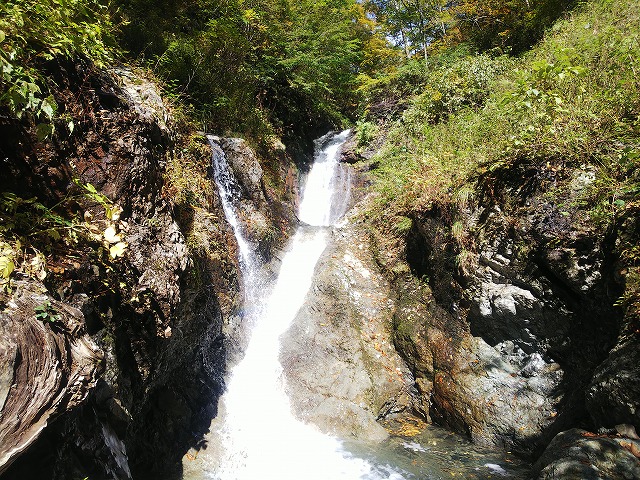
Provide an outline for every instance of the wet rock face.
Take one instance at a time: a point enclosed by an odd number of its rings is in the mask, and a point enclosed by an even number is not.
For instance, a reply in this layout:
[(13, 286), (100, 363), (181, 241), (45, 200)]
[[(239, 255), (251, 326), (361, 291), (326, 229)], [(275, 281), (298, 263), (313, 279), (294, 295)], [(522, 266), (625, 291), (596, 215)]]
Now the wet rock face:
[(613, 436), (597, 435), (578, 429), (573, 429), (557, 435), (534, 466), (534, 472), (539, 480), (584, 480), (621, 479), (630, 480), (640, 478), (640, 441), (636, 438), (630, 438), (617, 435)]
[(429, 287), (408, 276), (397, 280), (395, 285), (403, 284), (399, 290), (398, 307), (394, 315), (394, 343), (416, 377), (417, 409), (426, 419), (468, 435), (477, 443), (525, 451), (538, 441), (543, 428), (549, 428), (557, 416), (562, 396), (557, 393), (563, 379), (563, 373), (558, 364), (546, 361), (537, 354), (528, 355), (512, 342), (505, 342), (498, 346), (493, 346), (480, 337), (472, 336), (463, 320), (445, 311), (434, 301)]
[[(595, 427), (612, 426), (611, 422), (634, 423), (638, 394), (632, 348), (619, 345), (605, 362), (620, 330), (622, 312), (613, 305), (622, 291), (616, 276), (612, 237), (603, 234), (586, 213), (578, 209), (576, 200), (593, 179), (588, 172), (577, 171), (552, 179), (515, 175), (491, 179), (490, 197), (478, 190), (479, 206), (462, 206), (461, 229), (452, 234), (451, 212), (438, 206), (424, 212), (411, 212), (412, 226), (403, 246), (385, 251), (387, 240), (378, 235), (375, 245), (380, 263), (394, 283), (399, 305), (395, 315), (395, 344), (414, 373), (422, 411), (433, 420), (466, 433), (480, 443), (494, 444), (530, 453), (542, 448), (561, 430), (594, 419)], [(554, 201), (548, 200), (550, 187), (561, 185)]]
[[(630, 424), (640, 431), (640, 317), (636, 308), (632, 307), (625, 308), (625, 315), (621, 323), (620, 333), (616, 345), (611, 351), (608, 356), (597, 368), (587, 392), (587, 407), (595, 425), (609, 428), (618, 424)], [(626, 249), (630, 245), (637, 245), (640, 234), (640, 221), (637, 215), (632, 212), (630, 216), (621, 223), (617, 238), (615, 243)], [(631, 272), (637, 271), (638, 266), (626, 264), (621, 270), (620, 276), (627, 275), (625, 282), (633, 284)]]
[(589, 412), (597, 425), (609, 428), (619, 424), (631, 424), (640, 430), (640, 338), (637, 334), (627, 338), (622, 337), (619, 343), (611, 352), (606, 360), (597, 368), (587, 393), (587, 405)]
[(360, 226), (354, 223), (346, 223), (334, 230), (329, 244), (316, 267), (315, 279), (303, 307), (287, 332), (281, 338), (282, 345), (280, 358), (286, 377), (286, 388), (294, 412), (301, 420), (317, 424), (322, 431), (345, 438), (353, 437), (361, 439), (380, 440), (388, 435), (378, 421), (411, 411), (411, 394), (413, 380), (407, 368), (394, 350), (391, 339), (391, 316), (393, 309), (389, 286), (377, 269), (371, 257)]
[(116, 81), (121, 85), (113, 85), (114, 95), (118, 94), (127, 107), (101, 113), (104, 121), (100, 132), (89, 131), (87, 141), (78, 141), (75, 154), (68, 159), (82, 181), (90, 183), (123, 208), (122, 221), (122, 231), (130, 247), (128, 259), (135, 269), (136, 283), (135, 291), (136, 295), (152, 294), (159, 303), (158, 332), (164, 332), (168, 326), (166, 322), (172, 310), (180, 300), (180, 277), (187, 267), (188, 259), (184, 237), (174, 218), (170, 203), (161, 196), (165, 163), (172, 143), (171, 133), (166, 124), (168, 114), (154, 86), (147, 82), (136, 81), (135, 77), (130, 71), (120, 69), (114, 72)]
[(541, 430), (550, 427), (559, 407), (559, 399), (556, 393), (562, 379), (562, 372), (557, 364), (546, 365), (543, 360), (534, 375), (525, 375), (518, 371), (522, 363), (514, 362), (478, 337), (472, 337), (462, 342), (457, 353), (459, 357), (450, 371), (436, 372), (434, 378), (432, 418), (443, 420), (445, 424), (457, 426), (463, 425), (473, 440), (480, 444), (490, 444), (525, 451), (538, 440)]
[(267, 202), (264, 191), (263, 180), (263, 171), (254, 152), (246, 143), (243, 139), (235, 138), (219, 138), (219, 143), (225, 153), (236, 178), (239, 184), (244, 188), (243, 197), (247, 198), (259, 209), (264, 207)]
[(266, 185), (266, 176), (256, 152), (241, 138), (212, 137), (223, 151), (241, 190), (236, 205), (245, 235), (252, 242), (258, 246), (258, 251), (267, 262), (276, 249), (281, 246), (292, 230), (295, 222), (294, 208), (298, 194), (297, 183), (294, 177), (294, 168), (282, 150), (271, 152), (274, 157), (269, 161), (277, 178), (272, 181), (283, 182), (275, 187)]
[[(44, 287), (22, 286), (10, 297), (0, 294), (0, 316), (5, 334), (2, 351), (2, 427), (8, 429), (2, 460), (3, 469), (20, 454), (6, 473), (7, 478), (69, 478), (70, 472), (79, 478), (108, 479), (153, 478), (178, 468), (182, 454), (200, 439), (215, 412), (216, 400), (222, 391), (224, 364), (220, 297), (227, 312), (238, 285), (233, 280), (233, 262), (222, 259), (227, 252), (213, 251), (192, 238), (199, 251), (188, 251), (185, 235), (197, 236), (191, 229), (207, 226), (211, 239), (223, 246), (229, 229), (202, 209), (187, 222), (179, 222), (170, 199), (163, 194), (165, 169), (174, 141), (166, 112), (155, 87), (123, 70), (108, 75), (80, 66), (55, 71), (60, 89), (56, 94), (56, 101), (75, 122), (73, 134), (60, 135), (47, 145), (36, 142), (26, 125), (15, 136), (2, 141), (2, 151), (13, 153), (3, 160), (26, 180), (16, 193), (54, 203), (65, 195), (75, 175), (83, 184), (90, 183), (123, 209), (118, 227), (128, 246), (123, 257), (113, 261), (96, 255), (96, 245), (80, 245), (71, 260), (61, 255), (62, 273), (47, 275)], [(33, 318), (33, 308), (48, 299), (62, 319), (47, 323)], [(105, 217), (102, 205), (81, 199), (79, 207), (99, 219)], [(208, 205), (218, 219), (224, 218), (215, 201)], [(0, 184), (11, 191), (3, 172)], [(11, 413), (18, 407), (21, 420)]]
[(346, 163), (353, 165), (365, 159), (358, 151), (357, 139), (352, 135), (345, 143), (342, 149), (342, 153), (340, 161)]

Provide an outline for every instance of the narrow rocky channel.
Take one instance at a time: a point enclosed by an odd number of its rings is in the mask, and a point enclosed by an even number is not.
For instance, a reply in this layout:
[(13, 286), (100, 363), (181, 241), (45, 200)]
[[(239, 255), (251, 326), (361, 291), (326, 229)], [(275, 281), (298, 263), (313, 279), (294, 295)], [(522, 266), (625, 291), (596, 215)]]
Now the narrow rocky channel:
[[(247, 253), (243, 229), (231, 208), (225, 208), (238, 237), (244, 274), (246, 303), (244, 323), (250, 338), (242, 359), (231, 371), (218, 417), (213, 421), (206, 441), (184, 457), (184, 479), (317, 478), (372, 479), (447, 478), (458, 475), (465, 478), (489, 478), (493, 475), (522, 478), (526, 471), (516, 460), (496, 452), (476, 450), (462, 438), (425, 424), (413, 405), (415, 379), (394, 348), (391, 327), (395, 306), (390, 286), (376, 266), (359, 219), (358, 205), (347, 212), (350, 175), (347, 167), (338, 163), (339, 154), (348, 132), (337, 135), (329, 135), (317, 140), (316, 160), (305, 187), (300, 208), (301, 225), (283, 255), (277, 279), (269, 281), (251, 252)], [(226, 161), (213, 144), (221, 198), (237, 204), (235, 180), (219, 173)]]

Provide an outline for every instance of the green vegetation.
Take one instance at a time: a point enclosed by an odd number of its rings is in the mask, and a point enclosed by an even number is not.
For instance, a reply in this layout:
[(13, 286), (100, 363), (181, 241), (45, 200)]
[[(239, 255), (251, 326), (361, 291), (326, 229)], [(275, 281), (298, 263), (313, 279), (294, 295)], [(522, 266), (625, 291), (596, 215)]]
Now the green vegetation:
[[(465, 233), (459, 222), (463, 211), (473, 199), (474, 186), (479, 180), (489, 187), (485, 194), (490, 196), (497, 179), (545, 176), (568, 180), (548, 190), (549, 202), (561, 202), (569, 179), (564, 173), (577, 168), (589, 177), (577, 204), (565, 206), (567, 210), (583, 212), (600, 225), (603, 232), (620, 226), (625, 218), (633, 218), (640, 208), (638, 162), (640, 158), (640, 86), (638, 79), (640, 68), (640, 4), (629, 0), (614, 3), (606, 0), (594, 0), (583, 5), (556, 23), (537, 46), (519, 58), (474, 53), (468, 43), (425, 59), (412, 59), (393, 74), (369, 80), (364, 89), (366, 103), (360, 125), (380, 122), (379, 112), (395, 114), (395, 121), (388, 128), (385, 144), (374, 160), (380, 166), (373, 172), (378, 202), (370, 214), (373, 219), (384, 218), (380, 225), (392, 234), (405, 223), (404, 219), (435, 208), (453, 228), (452, 237), (463, 257), (458, 259), (460, 264), (468, 263), (470, 257)], [(638, 304), (637, 291), (631, 292), (634, 277), (630, 277), (625, 298), (628, 305)], [(629, 265), (637, 265), (630, 250), (625, 250)]]
[(6, 107), (14, 117), (32, 116), (38, 123), (37, 132), (41, 139), (51, 136), (55, 130), (53, 120), (58, 107), (50, 91), (52, 80), (48, 79), (44, 67), (46, 63), (59, 59), (68, 59), (83, 57), (100, 65), (110, 60), (109, 33), (113, 28), (106, 7), (97, 0), (5, 0), (0, 5), (0, 107)]
[(46, 323), (55, 323), (61, 320), (61, 316), (53, 306), (52, 306), (50, 301), (46, 301), (44, 304), (39, 305), (34, 308), (35, 316), (38, 319)]
[[(33, 124), (38, 140), (50, 139), (54, 134), (59, 107), (54, 98), (54, 91), (59, 88), (54, 79), (55, 71), (62, 62), (80, 61), (102, 67), (112, 60), (115, 50), (111, 35), (113, 27), (107, 7), (98, 0), (6, 0), (0, 4), (0, 112), (4, 117), (29, 127)], [(0, 291), (11, 291), (12, 273), (19, 272), (43, 280), (47, 275), (45, 255), (59, 248), (72, 248), (82, 240), (102, 244), (110, 253), (112, 258), (122, 255), (126, 246), (110, 226), (120, 211), (90, 185), (79, 185), (81, 192), (75, 191), (55, 205), (45, 205), (36, 198), (23, 198), (11, 192), (1, 192), (0, 197)], [(77, 210), (77, 202), (88, 200), (104, 207), (110, 225), (82, 218)], [(68, 119), (65, 123), (66, 132), (73, 132), (74, 124)]]
[(83, 59), (99, 67), (108, 64), (115, 55), (134, 61), (151, 70), (162, 83), (165, 94), (204, 130), (242, 134), (268, 146), (277, 137), (296, 139), (309, 137), (309, 133), (347, 124), (357, 102), (354, 92), (358, 73), (375, 71), (393, 56), (393, 51), (376, 32), (376, 23), (368, 17), (363, 6), (354, 0), (323, 1), (259, 0), (249, 4), (239, 0), (180, 0), (175, 2), (143, 0), (116, 0), (112, 2), (67, 0), (23, 1), (9, 0), (0, 4), (0, 104), (16, 117), (30, 116), (37, 126), (40, 139), (51, 137), (58, 108), (52, 94), (55, 87), (50, 75), (58, 61)]
[[(461, 187), (473, 174), (511, 168), (524, 162), (548, 169), (547, 163), (586, 164), (598, 169), (599, 203), (615, 196), (613, 205), (624, 205), (636, 190), (632, 173), (637, 164), (638, 120), (640, 93), (636, 73), (640, 67), (640, 47), (637, 28), (638, 7), (634, 2), (612, 5), (608, 2), (594, 2), (559, 23), (540, 46), (520, 59), (479, 55), (455, 56), (425, 65), (419, 79), (421, 93), (413, 95), (397, 124), (391, 128), (387, 142), (379, 156), (381, 167), (377, 172), (379, 190), (386, 202), (394, 204), (399, 211), (419, 205), (427, 206), (434, 201), (448, 201), (455, 197), (456, 188)], [(421, 68), (414, 61), (384, 81), (376, 81), (385, 93), (394, 88), (405, 94), (404, 79), (410, 77), (408, 84), (416, 85), (414, 72)], [(368, 94), (370, 102), (381, 98), (381, 93)]]
[(546, 30), (553, 26), (554, 22), (568, 10), (579, 3), (575, 0), (543, 0), (531, 1), (509, 0), (462, 0), (457, 7), (457, 22), (448, 33), (448, 37), (465, 39), (481, 50), (495, 49), (513, 54), (520, 54), (530, 49), (542, 38)]
[[(203, 130), (236, 132), (267, 141), (273, 134), (286, 139), (307, 137), (310, 130), (326, 129), (344, 124), (355, 102), (353, 93), (357, 71), (363, 68), (376, 68), (382, 47), (373, 40), (373, 28), (362, 7), (355, 0), (317, 1), (263, 0), (247, 3), (236, 0), (217, 0), (165, 2), (146, 0), (118, 0), (125, 25), (122, 29), (122, 40), (130, 55), (139, 59), (162, 79), (167, 93), (191, 108), (192, 113), (202, 124)], [(368, 45), (376, 56), (364, 53)]]
[[(122, 209), (97, 191), (93, 185), (76, 182), (78, 189), (54, 206), (46, 207), (35, 198), (24, 199), (9, 192), (0, 193), (0, 291), (12, 291), (12, 276), (15, 271), (44, 281), (48, 273), (46, 256), (61, 249), (72, 251), (88, 244), (95, 248), (98, 258), (111, 262), (125, 254), (127, 246), (119, 233), (119, 217)], [(83, 213), (79, 208), (79, 204), (101, 207), (104, 211), (104, 219), (94, 218), (88, 210)]]
[[(398, 97), (406, 93), (406, 85), (414, 85), (418, 77), (421, 92), (405, 99), (405, 109), (389, 132), (387, 141), (379, 155), (380, 167), (375, 171), (377, 188), (383, 205), (391, 202), (400, 213), (405, 208), (419, 208), (448, 194), (451, 185), (463, 182), (476, 168), (486, 131), (493, 127), (484, 116), (487, 112), (481, 108), (488, 93), (500, 75), (513, 65), (513, 61), (505, 56), (494, 59), (484, 55), (476, 55), (460, 57), (456, 55), (443, 60), (431, 62), (425, 66), (423, 62), (413, 63), (398, 71), (388, 84)], [(383, 94), (373, 91), (371, 98), (381, 98)], [(429, 68), (432, 63), (435, 68)]]
[(495, 49), (503, 53), (519, 54), (531, 48), (562, 13), (575, 5), (576, 0), (540, 0), (532, 1), (510, 0), (460, 0), (456, 2), (450, 2), (443, 0), (369, 0), (367, 4), (369, 9), (379, 20), (380, 28), (400, 46), (407, 57), (422, 56), (426, 59), (435, 52), (445, 51), (458, 44), (465, 43), (483, 51)]

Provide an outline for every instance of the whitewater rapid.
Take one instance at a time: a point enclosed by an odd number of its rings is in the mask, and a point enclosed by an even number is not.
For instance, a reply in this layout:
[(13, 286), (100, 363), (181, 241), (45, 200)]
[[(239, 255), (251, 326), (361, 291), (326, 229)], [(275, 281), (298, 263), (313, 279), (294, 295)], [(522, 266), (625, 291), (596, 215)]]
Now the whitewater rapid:
[(299, 218), (303, 223), (293, 237), (283, 257), (277, 279), (271, 290), (263, 288), (261, 293), (249, 287), (254, 277), (259, 277), (253, 252), (244, 237), (233, 207), (235, 185), (231, 171), (224, 158), (220, 158), (216, 171), (216, 178), (230, 223), (239, 238), (245, 281), (252, 313), (256, 316), (250, 340), (243, 359), (232, 371), (227, 384), (227, 391), (222, 399), (224, 420), (219, 430), (222, 450), (219, 466), (208, 474), (210, 478), (221, 480), (288, 479), (344, 479), (379, 478), (372, 475), (374, 469), (367, 461), (356, 458), (345, 452), (340, 441), (319, 431), (316, 427), (299, 422), (292, 414), (289, 400), (285, 392), (282, 367), (278, 359), (280, 348), (279, 338), (288, 328), (303, 303), (311, 284), (316, 264), (327, 245), (329, 227), (344, 213), (343, 200), (348, 194), (348, 187), (337, 172), (340, 150), (350, 132), (346, 132), (322, 138), (306, 181), (299, 210)]

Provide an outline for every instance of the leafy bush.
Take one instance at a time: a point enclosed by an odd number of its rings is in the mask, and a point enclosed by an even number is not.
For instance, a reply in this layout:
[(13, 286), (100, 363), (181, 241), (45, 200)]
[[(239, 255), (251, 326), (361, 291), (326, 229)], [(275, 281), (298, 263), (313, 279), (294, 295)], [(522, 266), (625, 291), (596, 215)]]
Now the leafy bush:
[(107, 46), (112, 25), (105, 6), (97, 0), (5, 0), (0, 5), (0, 106), (5, 106), (17, 119), (28, 114), (41, 123), (38, 128), (38, 136), (45, 137), (53, 133), (52, 121), (58, 107), (48, 91), (47, 81), (42, 71), (43, 63), (59, 57), (70, 58), (83, 56), (101, 65), (111, 58), (111, 49)]
[(127, 23), (122, 30), (122, 39), (133, 55), (140, 55), (165, 83), (170, 94), (193, 106), (193, 110), (206, 129), (239, 133), (253, 138), (263, 139), (277, 134), (288, 137), (291, 143), (318, 131), (341, 125), (354, 103), (351, 87), (362, 58), (362, 20), (364, 14), (355, 0), (343, 0), (330, 2), (258, 0), (249, 4), (232, 0), (202, 0), (196, 4), (185, 0), (172, 1), (171, 6), (151, 0), (116, 0)]
[(429, 73), (426, 79), (423, 92), (413, 100), (411, 106), (403, 116), (403, 120), (408, 127), (441, 121), (464, 107), (480, 107), (491, 91), (491, 83), (513, 63), (508, 57), (491, 58), (485, 55), (476, 55), (461, 59), (452, 64), (441, 67)]
[[(382, 71), (374, 76), (364, 75), (359, 76), (358, 92), (361, 100), (361, 116), (390, 116), (402, 111), (408, 106), (408, 101), (414, 96), (420, 94), (430, 81), (430, 75), (446, 66), (451, 66), (473, 54), (466, 45), (460, 45), (454, 48), (449, 49), (436, 56), (432, 56), (426, 59), (411, 59), (389, 71)], [(390, 108), (384, 108), (386, 104)]]
[(497, 48), (516, 54), (520, 54), (528, 50), (540, 40), (548, 28), (568, 10), (581, 3), (575, 0), (539, 0), (535, 1), (505, 0), (462, 0), (457, 5), (459, 25), (462, 35), (483, 51), (493, 48)]
[(373, 122), (361, 120), (357, 122), (355, 132), (355, 136), (357, 144), (357, 147), (365, 147), (375, 138), (379, 131), (378, 126)]
[[(50, 208), (42, 204), (35, 198), (25, 199), (9, 192), (0, 193), (0, 291), (11, 291), (11, 276), (15, 270), (43, 281), (47, 275), (46, 258), (45, 254), (51, 254), (61, 244), (70, 249), (82, 242), (98, 246), (97, 253), (113, 260), (123, 256), (128, 246), (119, 230), (122, 226), (119, 221), (122, 208), (97, 191), (93, 185), (75, 182), (80, 190)], [(82, 214), (77, 205), (88, 203), (100, 205), (104, 212), (104, 220), (94, 219), (88, 211)]]

